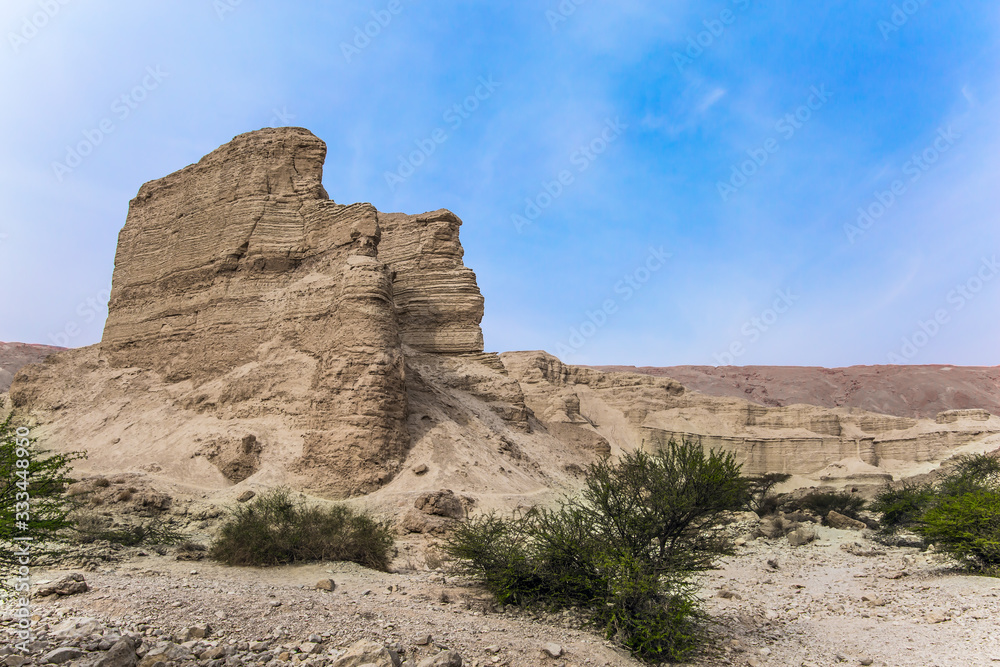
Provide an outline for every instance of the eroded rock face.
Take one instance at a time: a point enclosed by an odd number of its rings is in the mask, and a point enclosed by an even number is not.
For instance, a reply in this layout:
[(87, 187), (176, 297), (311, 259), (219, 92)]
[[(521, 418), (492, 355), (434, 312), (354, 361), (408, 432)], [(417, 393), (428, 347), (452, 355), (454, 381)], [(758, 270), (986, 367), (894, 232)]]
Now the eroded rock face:
[(886, 465), (894, 472), (916, 465), (943, 461), (959, 449), (981, 441), (994, 448), (1000, 443), (1000, 419), (980, 409), (945, 412), (936, 419), (912, 419), (876, 414), (853, 408), (830, 409), (809, 405), (766, 407), (735, 398), (715, 397), (688, 390), (669, 377), (566, 365), (543, 352), (519, 352), (500, 355), (511, 377), (520, 383), (527, 405), (552, 435), (563, 439), (568, 428), (606, 438), (613, 453), (664, 446), (671, 441), (692, 440), (707, 448), (733, 452), (747, 473), (781, 472), (821, 479), (881, 483), (888, 477)]

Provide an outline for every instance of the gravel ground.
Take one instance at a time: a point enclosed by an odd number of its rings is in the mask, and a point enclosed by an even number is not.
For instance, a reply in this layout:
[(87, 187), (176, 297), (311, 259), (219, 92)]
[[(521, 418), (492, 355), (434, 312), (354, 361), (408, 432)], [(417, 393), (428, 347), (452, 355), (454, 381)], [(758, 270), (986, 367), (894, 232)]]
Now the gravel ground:
[[(34, 601), (35, 632), (45, 639), (36, 646), (32, 662), (61, 644), (49, 632), (68, 619), (91, 616), (119, 634), (144, 635), (146, 646), (161, 640), (183, 641), (183, 629), (200, 624), (211, 625), (209, 637), (187, 645), (195, 654), (213, 646), (231, 647), (229, 661), (199, 660), (187, 664), (229, 665), (266, 659), (272, 664), (326, 665), (357, 640), (368, 639), (401, 649), (403, 657), (417, 662), (446, 648), (458, 651), (469, 665), (626, 667), (639, 664), (583, 627), (572, 614), (533, 614), (498, 610), (483, 592), (436, 571), (379, 573), (350, 564), (314, 564), (267, 569), (231, 568), (206, 561), (188, 562), (153, 554), (83, 572), (92, 590), (75, 596)], [(817, 527), (818, 541), (794, 548), (785, 540), (752, 539), (748, 528), (735, 556), (724, 559), (721, 568), (705, 575), (703, 593), (713, 624), (712, 652), (695, 663), (699, 665), (859, 665), (940, 667), (1000, 664), (1000, 580), (960, 574), (935, 555), (912, 548), (888, 548), (863, 538), (860, 533)], [(36, 571), (35, 580), (59, 580), (68, 570)], [(556, 659), (541, 652), (546, 643), (559, 643), (564, 655)], [(333, 593), (315, 589), (316, 582), (329, 577), (337, 582)], [(320, 645), (313, 656), (296, 651), (310, 639)], [(86, 654), (65, 665), (90, 665), (98, 655)], [(101, 637), (89, 638), (95, 651)], [(5, 615), (2, 625), (11, 628), (11, 618)], [(433, 639), (427, 646), (420, 642), (427, 634)], [(8, 666), (13, 656), (0, 657)]]

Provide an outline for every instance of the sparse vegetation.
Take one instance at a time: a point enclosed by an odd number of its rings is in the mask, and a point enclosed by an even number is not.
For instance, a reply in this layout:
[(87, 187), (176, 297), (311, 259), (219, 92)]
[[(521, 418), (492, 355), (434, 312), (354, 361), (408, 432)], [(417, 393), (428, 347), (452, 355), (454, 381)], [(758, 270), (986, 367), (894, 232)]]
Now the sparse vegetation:
[(894, 533), (902, 529), (912, 530), (971, 570), (1000, 577), (1000, 458), (982, 454), (959, 457), (952, 468), (933, 484), (905, 484), (895, 489), (888, 487), (879, 494), (872, 507), (882, 515), (881, 524), (884, 533)]
[(566, 499), (555, 509), (538, 508), (506, 518), (491, 513), (464, 521), (445, 543), (443, 550), (456, 561), (456, 570), (480, 580), (500, 604), (537, 605), (566, 609), (575, 607), (589, 610), (590, 620), (645, 661), (679, 661), (696, 650), (703, 635), (702, 617), (694, 591), (693, 574), (711, 567), (718, 556), (730, 550), (720, 531), (725, 515), (747, 506), (751, 483), (740, 475), (740, 467), (729, 453), (704, 452), (698, 444), (672, 442), (659, 452), (624, 455), (618, 464), (605, 459), (588, 467), (585, 487), (579, 499)]
[(815, 491), (797, 500), (788, 501), (781, 506), (786, 511), (806, 510), (811, 511), (825, 520), (826, 515), (831, 511), (856, 519), (860, 519), (860, 512), (866, 508), (867, 503), (862, 497), (846, 492), (831, 492)]
[(231, 565), (270, 566), (295, 562), (324, 560), (353, 562), (375, 569), (386, 570), (392, 557), (394, 535), (390, 525), (343, 505), (324, 507), (308, 506), (293, 499), (288, 488), (276, 488), (229, 510), (230, 516), (221, 527), (217, 538), (212, 544), (208, 554), (215, 560)]

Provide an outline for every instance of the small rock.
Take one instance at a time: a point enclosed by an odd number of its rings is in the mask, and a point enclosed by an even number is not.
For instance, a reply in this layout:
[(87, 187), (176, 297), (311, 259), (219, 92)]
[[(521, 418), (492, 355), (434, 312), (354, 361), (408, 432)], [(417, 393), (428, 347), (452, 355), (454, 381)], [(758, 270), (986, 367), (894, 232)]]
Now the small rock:
[(423, 660), (418, 665), (418, 667), (462, 667), (463, 663), (463, 659), (457, 651), (449, 650)]
[(873, 664), (874, 660), (872, 658), (868, 657), (864, 657), (859, 660), (859, 664), (865, 667), (867, 667)]
[(396, 667), (391, 654), (385, 647), (370, 640), (361, 640), (352, 645), (345, 654), (331, 664), (331, 667), (361, 667), (365, 665), (372, 665), (376, 667)]
[(429, 645), (432, 641), (432, 636), (429, 634), (421, 634), (415, 639), (414, 644), (420, 646), (424, 646)]
[(420, 464), (413, 467), (413, 471), (415, 475), (422, 475), (429, 471), (429, 467), (425, 464)]
[(299, 646), (299, 651), (304, 654), (311, 655), (319, 654), (322, 650), (321, 644), (314, 642), (305, 642)]
[(932, 624), (936, 624), (944, 622), (949, 620), (948, 616), (944, 613), (940, 611), (934, 610), (926, 614), (925, 619), (928, 623)]
[(251, 490), (246, 490), (241, 494), (237, 497), (237, 501), (241, 503), (247, 502), (256, 496), (255, 492)]
[(181, 633), (181, 642), (186, 642), (195, 639), (203, 639), (207, 637), (211, 634), (211, 627), (207, 624), (198, 624), (185, 628)]
[(332, 592), (336, 589), (336, 584), (334, 580), (330, 579), (322, 579), (316, 583), (315, 588), (321, 590)]
[(809, 543), (817, 539), (817, 534), (812, 528), (801, 526), (788, 534), (787, 537), (788, 542), (793, 546), (801, 546)]
[(551, 643), (546, 643), (542, 648), (542, 652), (549, 657), (554, 658), (560, 658), (563, 654), (563, 648), (559, 644)]
[(25, 657), (20, 655), (13, 654), (15, 655), (7, 655), (3, 658), (2, 663), (6, 667), (22, 667), (29, 659)]

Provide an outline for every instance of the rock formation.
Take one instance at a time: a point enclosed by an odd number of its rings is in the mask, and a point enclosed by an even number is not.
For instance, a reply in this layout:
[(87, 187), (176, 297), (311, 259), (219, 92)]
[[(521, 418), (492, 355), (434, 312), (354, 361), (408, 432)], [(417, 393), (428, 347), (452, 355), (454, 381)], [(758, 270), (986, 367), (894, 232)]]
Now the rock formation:
[[(445, 209), (420, 215), (382, 214), (369, 204), (340, 205), (330, 200), (321, 180), (326, 144), (302, 128), (280, 128), (243, 134), (191, 166), (140, 187), (119, 237), (108, 319), (101, 344), (53, 356), (47, 365), (25, 368), (10, 392), (15, 407), (34, 416), (64, 448), (91, 451), (90, 465), (121, 466), (209, 487), (244, 482), (286, 481), (330, 496), (371, 493), (397, 476), (412, 449), (420, 455), (429, 432), (438, 454), (462, 439), (481, 443), (498, 436), (497, 460), (528, 447), (498, 432), (510, 429), (514, 438), (530, 437), (522, 394), (495, 355), (483, 354), (483, 301), (473, 272), (463, 265), (459, 218)], [(552, 484), (536, 463), (518, 481), (492, 480), (503, 464), (482, 473), (488, 487), (518, 493)], [(474, 448), (439, 462), (425, 478), (429, 485), (441, 480), (487, 458)], [(485, 416), (466, 411), (493, 413), (494, 425), (479, 424)], [(462, 393), (462, 401), (441, 400), (442, 394)]]

